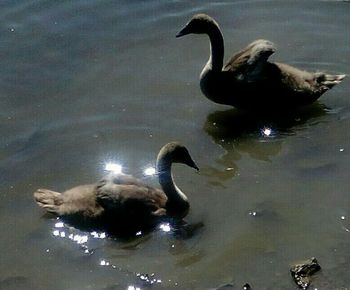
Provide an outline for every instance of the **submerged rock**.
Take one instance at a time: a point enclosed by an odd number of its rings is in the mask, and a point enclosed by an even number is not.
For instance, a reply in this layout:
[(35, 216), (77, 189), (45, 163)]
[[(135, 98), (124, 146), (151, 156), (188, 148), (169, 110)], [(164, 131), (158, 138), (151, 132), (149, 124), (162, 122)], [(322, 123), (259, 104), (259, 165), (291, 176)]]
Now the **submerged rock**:
[(302, 289), (307, 289), (309, 286), (311, 282), (311, 276), (315, 273), (321, 269), (321, 268), (317, 260), (313, 256), (313, 258), (307, 260), (299, 264), (297, 264), (291, 267), (290, 271), (293, 278), (296, 284)]

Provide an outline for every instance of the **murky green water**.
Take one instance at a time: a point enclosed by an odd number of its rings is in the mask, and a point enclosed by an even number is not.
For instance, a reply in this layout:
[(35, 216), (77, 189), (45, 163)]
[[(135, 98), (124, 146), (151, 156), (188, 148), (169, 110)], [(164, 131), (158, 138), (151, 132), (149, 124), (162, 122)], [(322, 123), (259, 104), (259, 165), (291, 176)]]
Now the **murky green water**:
[[(226, 57), (254, 39), (265, 38), (277, 43), (278, 51), (273, 59), (290, 63), (309, 70), (323, 70), (333, 73), (350, 73), (350, 4), (345, 1), (229, 1), (192, 3), (184, 1), (72, 1), (32, 0), (28, 1), (1, 1), (0, 6), (0, 104), (1, 131), (0, 170), (0, 289), (132, 289), (137, 286), (143, 289), (209, 289), (232, 281), (236, 290), (248, 281), (254, 289), (296, 289), (289, 275), (289, 264), (315, 255), (323, 268), (313, 284), (321, 289), (350, 288), (350, 255), (349, 251), (350, 235), (350, 83), (348, 79), (330, 91), (312, 108), (280, 122), (260, 121), (243, 116), (230, 108), (212, 103), (201, 94), (197, 78), (208, 56), (208, 39), (202, 35), (176, 39), (175, 35), (193, 13), (204, 12), (216, 17), (225, 35)], [(59, 191), (99, 179), (104, 173), (105, 162), (118, 161), (127, 172), (141, 177), (143, 169), (153, 164), (160, 147), (171, 140), (181, 141), (188, 147), (201, 169), (200, 175), (182, 166), (175, 166), (175, 176), (179, 186), (187, 193), (191, 203), (191, 211), (186, 220), (190, 223), (204, 222), (204, 226), (191, 237), (180, 240), (161, 229), (131, 242), (113, 240), (96, 233), (86, 233), (71, 228), (45, 216), (33, 201), (32, 194), (36, 188), (45, 187)], [(270, 136), (263, 135), (264, 129), (271, 129)], [(148, 178), (151, 184), (156, 184), (156, 179)]]

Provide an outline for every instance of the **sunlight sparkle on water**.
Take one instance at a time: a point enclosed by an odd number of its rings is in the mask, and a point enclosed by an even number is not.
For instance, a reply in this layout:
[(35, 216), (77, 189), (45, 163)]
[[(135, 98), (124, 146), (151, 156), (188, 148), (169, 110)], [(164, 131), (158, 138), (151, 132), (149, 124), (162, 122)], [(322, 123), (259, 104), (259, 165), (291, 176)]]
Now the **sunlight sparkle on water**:
[(87, 242), (88, 241), (88, 237), (87, 235), (83, 235), (75, 234), (76, 235), (70, 234), (69, 236), (69, 240), (70, 239), (74, 241), (78, 244), (83, 244)]
[(272, 132), (271, 128), (266, 127), (262, 129), (262, 132), (264, 136), (269, 137), (270, 136)]
[(64, 227), (64, 223), (62, 222), (58, 222), (56, 223), (55, 224), (55, 228), (63, 228)]
[(114, 173), (118, 173), (116, 174), (122, 173), (122, 166), (120, 164), (112, 163), (107, 163), (105, 166), (105, 170), (108, 171), (110, 171)]
[(106, 238), (106, 235), (103, 231), (102, 233), (98, 233), (95, 231), (94, 231), (90, 233), (91, 235), (92, 236), (97, 239), (102, 239)]
[(253, 211), (248, 213), (250, 214), (248, 215), (255, 216), (257, 215), (257, 212), (255, 211)]
[(149, 167), (144, 170), (144, 175), (151, 176), (156, 174), (156, 169), (153, 167)]
[(146, 283), (150, 285), (157, 283), (162, 283), (162, 280), (155, 277), (155, 273), (148, 274), (138, 273), (135, 275), (144, 283)]
[[(56, 238), (68, 239), (79, 245), (79, 248), (83, 250), (85, 254), (91, 254), (94, 252), (90, 250), (89, 250), (87, 245), (86, 245), (89, 239), (89, 235), (83, 234), (72, 233), (72, 228), (65, 228), (65, 226), (63, 222), (58, 221), (54, 224), (54, 228), (52, 231), (53, 236), (58, 237)], [(103, 231), (102, 233), (92, 232), (91, 235), (95, 238), (102, 239), (106, 238), (106, 235)], [(48, 249), (47, 252), (49, 252)]]
[(136, 287), (136, 286), (131, 285), (129, 286), (128, 286), (127, 290), (141, 290), (141, 288), (140, 287)]
[(109, 262), (105, 260), (101, 260), (100, 263), (101, 266), (108, 266), (111, 264)]
[(160, 224), (159, 228), (163, 231), (165, 232), (169, 232), (171, 229), (170, 225), (168, 224), (170, 223), (162, 223), (164, 224)]

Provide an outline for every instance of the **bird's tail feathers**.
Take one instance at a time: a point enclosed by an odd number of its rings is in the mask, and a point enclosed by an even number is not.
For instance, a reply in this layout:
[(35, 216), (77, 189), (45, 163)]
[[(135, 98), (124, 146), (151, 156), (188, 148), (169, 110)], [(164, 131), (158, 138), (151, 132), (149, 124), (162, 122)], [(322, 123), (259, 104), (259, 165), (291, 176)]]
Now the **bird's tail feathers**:
[(317, 76), (317, 81), (320, 85), (325, 87), (325, 89), (329, 89), (338, 84), (342, 82), (341, 81), (347, 76), (345, 74), (337, 75), (323, 74), (325, 73), (319, 73)]
[(34, 194), (34, 198), (36, 202), (39, 206), (43, 208), (50, 213), (59, 214), (60, 205), (61, 205), (63, 201), (61, 193), (45, 189), (38, 189)]

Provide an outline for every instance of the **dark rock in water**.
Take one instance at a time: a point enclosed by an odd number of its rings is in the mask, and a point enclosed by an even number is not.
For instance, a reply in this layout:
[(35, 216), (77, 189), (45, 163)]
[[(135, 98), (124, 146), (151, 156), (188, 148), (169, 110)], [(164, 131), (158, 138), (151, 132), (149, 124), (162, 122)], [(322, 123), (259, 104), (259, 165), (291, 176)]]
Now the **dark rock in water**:
[(313, 258), (307, 260), (299, 264), (297, 264), (291, 267), (290, 271), (293, 278), (296, 284), (302, 289), (307, 289), (309, 286), (311, 282), (311, 276), (315, 273), (321, 269), (321, 268), (317, 260), (313, 256)]
[(252, 289), (248, 283), (247, 282), (244, 286), (243, 284), (243, 290), (252, 290)]

